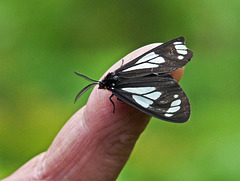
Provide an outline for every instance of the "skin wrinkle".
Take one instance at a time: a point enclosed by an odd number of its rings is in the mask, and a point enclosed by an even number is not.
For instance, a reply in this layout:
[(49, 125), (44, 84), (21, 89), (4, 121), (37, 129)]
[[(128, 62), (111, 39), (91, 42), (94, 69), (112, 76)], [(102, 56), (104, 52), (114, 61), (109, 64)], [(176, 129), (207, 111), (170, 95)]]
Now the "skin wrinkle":
[[(68, 173), (70, 169), (71, 171), (76, 170), (81, 170), (86, 164), (89, 160), (89, 157), (90, 159), (92, 154), (93, 156), (95, 148), (94, 150), (93, 148), (97, 145), (97, 142), (93, 139), (89, 139), (91, 138), (87, 137), (86, 138), (82, 140), (85, 140), (80, 143), (84, 145), (85, 149), (84, 154), (80, 154), (78, 151), (78, 149), (77, 148), (75, 152), (76, 154), (73, 158), (73, 159), (72, 163), (76, 165), (74, 167), (74, 165), (69, 167), (69, 170), (67, 171)], [(79, 144), (76, 144), (76, 148), (80, 147), (79, 146)], [(78, 163), (73, 162), (75, 161), (79, 160)], [(89, 151), (86, 151), (87, 150)], [(85, 156), (82, 156), (83, 155)]]
[[(96, 136), (95, 134), (94, 137), (98, 137), (98, 142), (101, 142), (101, 140), (97, 134), (99, 132), (95, 132)], [(85, 118), (87, 121), (85, 122), (89, 122), (91, 121), (86, 119), (91, 119), (89, 118)], [(95, 145), (103, 145), (101, 144), (95, 143), (97, 144)], [(97, 150), (95, 149), (94, 149), (95, 151)], [(89, 159), (88, 161), (90, 161)]]
[(88, 123), (86, 120), (86, 105), (80, 109), (83, 109), (82, 118), (82, 120), (78, 122), (81, 122), (83, 128), (84, 127), (83, 131), (84, 129), (86, 132), (89, 131), (89, 127), (87, 123)]
[[(105, 154), (104, 160), (111, 163), (119, 165), (125, 165), (126, 160), (127, 160), (130, 155), (129, 153), (130, 153), (135, 144), (136, 140), (134, 141), (127, 142), (127, 144), (126, 145), (124, 140), (124, 144), (122, 144), (120, 138), (116, 136), (113, 136), (113, 137), (117, 139), (114, 140), (116, 140), (116, 144), (112, 146), (115, 148), (114, 151), (111, 151), (111, 149), (107, 149), (107, 152)], [(139, 134), (131, 134), (131, 139), (136, 139), (138, 138), (140, 133)], [(127, 135), (126, 132), (122, 132), (125, 134), (119, 133), (122, 135)], [(106, 141), (106, 145), (107, 143), (111, 148), (111, 144), (110, 144)], [(117, 148), (123, 148), (123, 151), (118, 151), (121, 150)], [(112, 139), (112, 135), (110, 135), (108, 136)], [(117, 177), (118, 174), (115, 176)], [(116, 135), (118, 134), (116, 133), (115, 133)], [(116, 172), (118, 173), (120, 172)], [(133, 138), (132, 136), (133, 135)], [(120, 143), (119, 141), (120, 140)]]
[[(102, 125), (101, 122), (97, 121), (98, 124), (100, 124), (100, 129), (99, 129), (94, 133), (96, 133), (96, 137), (98, 137), (99, 144), (98, 148), (96, 148), (96, 153), (97, 151), (100, 155), (103, 155), (104, 162), (106, 162), (106, 161), (111, 163), (110, 165), (116, 165), (116, 161), (117, 162), (121, 162), (121, 165), (124, 165), (128, 157), (123, 159), (123, 162), (121, 158), (119, 161), (116, 160), (118, 159), (112, 159), (106, 160), (106, 155), (105, 151), (101, 154), (102, 150), (107, 150), (109, 149), (105, 146), (104, 142), (111, 141), (108, 139), (112, 139), (112, 138), (111, 134), (109, 137), (111, 138), (106, 137), (106, 133), (108, 134), (110, 130), (115, 132), (113, 128), (116, 127), (120, 127), (119, 125), (123, 124), (123, 122), (121, 122), (123, 116), (118, 117), (120, 118), (114, 120), (112, 123), (110, 120), (106, 126), (106, 123)], [(126, 128), (129, 123), (131, 123), (132, 118), (131, 120), (130, 116), (127, 120), (125, 117), (124, 125), (122, 125)], [(129, 155), (128, 154), (133, 146), (135, 145), (131, 143), (132, 147), (131, 145), (125, 155)], [(138, 111), (134, 110), (136, 109), (131, 108), (134, 113), (137, 112), (137, 116), (139, 114)], [(129, 105), (125, 105), (125, 103), (120, 103), (124, 105), (124, 106), (128, 106)], [(109, 113), (106, 113), (106, 116), (109, 116)], [(126, 146), (128, 148), (129, 145), (123, 145)], [(108, 166), (106, 166), (106, 170), (108, 168), (109, 170)], [(142, 116), (143, 114), (144, 113), (140, 113)], [(111, 155), (113, 158), (113, 153)], [(105, 117), (105, 114), (102, 116)], [(102, 135), (102, 133), (105, 133), (105, 134)], [(101, 147), (105, 147), (104, 149)], [(101, 126), (105, 125), (104, 126), (104, 127)], [(106, 108), (101, 108), (104, 109)], [(104, 120), (106, 119), (101, 119)], [(95, 125), (94, 127), (96, 128)], [(115, 154), (118, 152), (114, 153)], [(102, 167), (101, 170), (103, 169)], [(127, 113), (126, 115), (128, 115)], [(113, 163), (114, 161), (115, 163)], [(108, 165), (110, 164), (106, 164)], [(112, 124), (109, 124), (110, 123)], [(123, 149), (124, 151), (124, 148)], [(126, 151), (126, 148), (125, 149)]]
[[(31, 160), (21, 167), (21, 169), (19, 169), (12, 174), (17, 175), (18, 175), (18, 179), (17, 179), (13, 177), (8, 177), (5, 179), (4, 180), (12, 181), (19, 180), (17, 181), (33, 180), (38, 180), (36, 175), (37, 175), (36, 172), (33, 171), (36, 170), (36, 166), (39, 162), (44, 154), (45, 153), (41, 153), (35, 157)], [(29, 174), (29, 170), (32, 170), (33, 175)]]
[[(78, 154), (75, 158), (71, 163), (71, 164), (68, 165), (68, 169), (65, 169), (65, 172), (60, 172), (59, 177), (60, 179), (62, 176), (66, 176), (66, 175), (70, 177), (71, 177), (72, 173), (71, 175), (71, 171), (73, 173), (78, 172), (78, 171), (83, 169), (85, 165), (89, 162), (89, 157), (90, 159), (92, 154), (93, 156), (94, 152), (92, 151), (90, 151), (86, 153), (85, 152), (84, 157), (80, 156), (80, 154)], [(81, 160), (77, 163), (75, 163), (75, 159), (76, 160)], [(78, 157), (82, 157), (79, 159), (78, 158)], [(88, 150), (88, 148), (85, 149)]]
[[(38, 170), (42, 167), (38, 167), (37, 164), (33, 169), (33, 174), (34, 172), (33, 178), (34, 180), (38, 180), (38, 179), (41, 174), (41, 170)], [(38, 162), (44, 164), (42, 165), (46, 164), (44, 162), (44, 157), (46, 153), (47, 152), (44, 152), (42, 153), (37, 156), (38, 160)]]
[(40, 162), (39, 163), (41, 164), (37, 165), (37, 166), (35, 170), (37, 170), (37, 172), (36, 176), (37, 176), (36, 180), (46, 180), (50, 177), (47, 175), (50, 175), (50, 172), (46, 172), (46, 159), (48, 152), (44, 152), (44, 154)]
[[(131, 121), (136, 119), (128, 117), (124, 119), (126, 120), (123, 125), (116, 126), (120, 128), (117, 130), (115, 130), (107, 134), (103, 140), (104, 140), (103, 144), (107, 145), (105, 146), (107, 151), (106, 152), (107, 157), (111, 158), (115, 160), (120, 156), (121, 158), (123, 155), (127, 155), (131, 149), (135, 144), (137, 139), (142, 132), (145, 128), (145, 126), (143, 126), (138, 129), (134, 131), (130, 130), (132, 129), (127, 129), (125, 128), (132, 127), (136, 124), (135, 121)], [(142, 114), (141, 112), (134, 114), (133, 115), (137, 118), (143, 115)], [(146, 124), (147, 124), (150, 118), (149, 116), (146, 116)], [(131, 110), (135, 112), (135, 110), (133, 109)], [(127, 150), (129, 147), (129, 151)], [(118, 151), (121, 150), (123, 151)]]
[[(93, 139), (91, 140), (95, 141), (93, 140), (97, 141), (93, 138), (95, 137), (98, 137), (98, 142), (96, 142), (92, 145), (98, 145), (99, 139), (98, 135), (95, 134), (98, 133), (94, 131), (96, 130), (90, 130), (88, 131), (95, 132), (93, 136), (92, 135)], [(88, 123), (91, 122), (90, 118), (88, 117), (87, 119), (86, 116), (84, 116), (86, 121), (84, 122)], [(87, 158), (88, 156), (87, 155), (83, 156)], [(87, 153), (90, 155), (91, 155), (89, 152)], [(88, 150), (92, 150), (90, 149), (92, 148), (88, 149)], [(85, 113), (86, 115), (86, 110)], [(88, 128), (91, 129), (93, 128)], [(91, 149), (94, 150), (96, 149)], [(96, 122), (97, 122), (97, 121), (96, 120)], [(89, 138), (88, 137), (88, 139), (89, 139)], [(86, 160), (87, 160), (87, 159), (86, 158)], [(89, 160), (88, 159), (88, 161), (89, 161)], [(83, 165), (84, 165), (84, 164), (83, 163)]]
[[(78, 172), (84, 169), (85, 165), (87, 165), (91, 159), (91, 155), (93, 155), (95, 150), (95, 149), (90, 148), (95, 146), (93, 145), (97, 145), (95, 144), (91, 144), (84, 148), (90, 151), (84, 152), (84, 154), (80, 154), (78, 153), (74, 159), (72, 163), (72, 166), (70, 165), (68, 170), (66, 170), (66, 174), (62, 174), (61, 172), (61, 175), (69, 175), (69, 178), (71, 178), (71, 174), (69, 173), (73, 173)], [(74, 161), (76, 160), (80, 160), (76, 163)], [(83, 155), (85, 156), (82, 156)]]
[(64, 157), (65, 154), (62, 154), (66, 152), (65, 150), (61, 153), (59, 154), (61, 154), (63, 159), (62, 160), (64, 161), (62, 161), (64, 165), (66, 165), (65, 169), (61, 172), (60, 173), (58, 176), (58, 177), (62, 175), (63, 176), (68, 175), (65, 173), (67, 173), (73, 168), (74, 168), (75, 159), (77, 158), (79, 154), (75, 151), (78, 146), (76, 143), (75, 143), (72, 148), (71, 154), (72, 153), (71, 157)]
[[(113, 131), (112, 130), (115, 132), (118, 132), (114, 129), (111, 128), (115, 127), (119, 127), (119, 129), (117, 130), (119, 130), (123, 127), (125, 130), (128, 126), (130, 122), (131, 124), (132, 118), (124, 117), (125, 121), (124, 120), (124, 124), (121, 122), (122, 118), (120, 117), (113, 122), (109, 122), (109, 124), (108, 124), (103, 127), (100, 128), (102, 129), (97, 130), (97, 132), (96, 133), (100, 135), (102, 134), (102, 132), (106, 134), (102, 135), (104, 137), (107, 137), (109, 133), (109, 131)], [(123, 125), (120, 126), (120, 124), (123, 124)], [(119, 126), (117, 125), (118, 123), (119, 125)], [(106, 138), (102, 138), (104, 139)], [(126, 121), (127, 120), (129, 121)], [(111, 135), (111, 132), (110, 133)]]
[[(107, 149), (108, 148), (105, 154), (105, 156), (107, 159), (111, 159), (113, 161), (118, 161), (120, 157), (124, 158), (128, 154), (131, 149), (135, 144), (136, 140), (139, 136), (138, 134), (132, 133), (125, 131), (121, 131), (123, 132), (110, 134), (109, 135), (106, 140), (108, 139), (108, 141), (103, 142), (103, 143)], [(119, 134), (121, 135), (118, 135)]]
[[(105, 149), (104, 151), (103, 149), (101, 148), (106, 146), (105, 145), (103, 141), (101, 144), (99, 144), (95, 151), (100, 155), (104, 155), (100, 158), (99, 157), (96, 159), (101, 159), (102, 165), (98, 170), (97, 175), (94, 176), (88, 179), (92, 180), (90, 179), (96, 180), (96, 178), (105, 178), (104, 180), (115, 180), (117, 176), (120, 173), (118, 172), (119, 168), (118, 167), (114, 167), (114, 166), (109, 168), (109, 165), (124, 165), (127, 158), (125, 157), (122, 158), (124, 159), (111, 159), (113, 158), (107, 159), (110, 157), (106, 157)], [(114, 177), (113, 173), (117, 174)], [(95, 167), (95, 165), (92, 166)], [(108, 178), (109, 176), (109, 179), (106, 178)], [(106, 142), (106, 139), (105, 140)]]
[[(80, 170), (84, 167), (84, 165), (88, 162), (90, 157), (93, 153), (92, 151), (86, 152), (84, 152), (84, 157), (81, 156), (83, 155), (78, 152), (73, 152), (75, 151), (71, 152), (72, 156), (71, 154), (72, 159), (62, 161), (58, 161), (61, 163), (65, 162), (69, 164), (66, 165), (68, 166), (63, 169), (65, 170), (59, 170), (59, 172), (56, 172), (56, 176), (58, 177), (53, 176), (51, 179), (57, 179), (59, 176), (59, 180), (62, 176), (70, 174), (69, 173), (69, 171)], [(90, 147), (94, 145), (92, 144), (87, 144), (88, 146), (86, 147), (85, 145), (86, 150), (95, 150)], [(79, 160), (77, 164), (76, 165), (75, 161)], [(78, 148), (78, 144), (76, 144), (76, 148)], [(81, 165), (81, 167), (78, 166)], [(75, 153), (74, 155), (72, 154)], [(50, 179), (49, 177), (48, 179)]]

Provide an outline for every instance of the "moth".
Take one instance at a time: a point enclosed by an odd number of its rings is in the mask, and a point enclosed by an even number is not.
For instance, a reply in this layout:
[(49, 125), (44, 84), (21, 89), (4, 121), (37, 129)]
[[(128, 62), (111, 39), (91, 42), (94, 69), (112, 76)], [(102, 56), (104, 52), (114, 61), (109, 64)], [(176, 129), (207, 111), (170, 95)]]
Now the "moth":
[(190, 61), (193, 56), (193, 52), (186, 47), (184, 37), (180, 37), (162, 44), (140, 55), (136, 58), (125, 64), (113, 72), (108, 73), (104, 79), (100, 81), (93, 80), (84, 75), (74, 71), (79, 76), (93, 82), (80, 91), (75, 98), (75, 103), (80, 96), (90, 88), (98, 84), (100, 89), (105, 89), (111, 91), (112, 94), (109, 99), (113, 105), (113, 113), (115, 110), (115, 105), (111, 98), (115, 96), (120, 100), (149, 115), (162, 120), (177, 123), (182, 123), (187, 121), (190, 116), (190, 103), (187, 96), (179, 85), (169, 73), (183, 67)]

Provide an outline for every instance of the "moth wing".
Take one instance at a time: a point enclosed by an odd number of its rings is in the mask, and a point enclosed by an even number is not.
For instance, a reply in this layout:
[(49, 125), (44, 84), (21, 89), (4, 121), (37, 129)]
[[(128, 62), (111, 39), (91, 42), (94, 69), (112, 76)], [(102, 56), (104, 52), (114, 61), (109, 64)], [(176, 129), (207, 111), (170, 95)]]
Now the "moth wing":
[(119, 83), (112, 92), (116, 97), (139, 110), (154, 117), (167, 121), (178, 123), (182, 123), (187, 121), (190, 116), (190, 104), (188, 99), (186, 95), (178, 83), (174, 80), (170, 74), (162, 74), (158, 75), (153, 75), (140, 78), (142, 79), (136, 78), (128, 79), (124, 79), (121, 81)]
[(193, 55), (193, 52), (186, 47), (184, 37), (180, 37), (175, 39), (168, 42), (162, 44), (148, 51), (134, 59), (128, 63), (124, 65), (115, 71), (117, 74), (123, 77), (133, 77), (151, 74), (152, 73), (162, 73), (171, 72), (184, 66), (190, 61)]

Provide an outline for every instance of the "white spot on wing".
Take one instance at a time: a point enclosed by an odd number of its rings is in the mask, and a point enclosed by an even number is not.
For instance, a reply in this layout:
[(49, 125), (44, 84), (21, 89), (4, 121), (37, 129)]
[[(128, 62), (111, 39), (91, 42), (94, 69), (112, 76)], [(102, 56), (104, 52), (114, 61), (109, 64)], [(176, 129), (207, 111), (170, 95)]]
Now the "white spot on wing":
[(176, 50), (177, 49), (181, 49), (186, 50), (188, 48), (184, 45), (175, 45)]
[(182, 42), (174, 42), (173, 44), (175, 45), (180, 44), (182, 44)]
[(174, 98), (178, 98), (180, 96), (176, 94), (175, 93)]
[(154, 100), (156, 100), (160, 97), (162, 93), (160, 92), (156, 92), (158, 91), (151, 93), (144, 95), (144, 96)]
[(171, 107), (177, 106), (181, 104), (181, 100), (179, 99), (176, 100), (171, 103)]
[(135, 88), (122, 88), (122, 90), (128, 92), (138, 94), (145, 94), (153, 91), (157, 89), (154, 87), (137, 87)]
[(156, 64), (162, 63), (166, 62), (165, 61), (163, 57), (157, 57), (153, 59), (148, 62), (154, 63), (158, 63)]
[(158, 55), (153, 52), (152, 52), (148, 54), (143, 57), (136, 62), (136, 64), (144, 62), (154, 58), (158, 56)]
[(128, 71), (136, 70), (140, 69), (151, 68), (155, 68), (159, 66), (159, 65), (148, 63), (142, 63), (144, 64), (140, 64), (129, 68), (125, 70), (123, 70), (123, 72)]
[(180, 50), (176, 49), (176, 51), (180, 54), (186, 55), (187, 53), (187, 51), (185, 50)]
[(172, 107), (167, 110), (167, 113), (172, 113), (177, 112), (180, 108), (180, 106), (175, 106), (177, 107)]
[(145, 98), (141, 96), (135, 95), (132, 96), (135, 101), (140, 105), (145, 108), (148, 108), (149, 106), (149, 105), (153, 104), (153, 101), (149, 99)]
[(179, 55), (178, 58), (180, 60), (181, 60), (185, 57), (180, 55)]
[(170, 117), (174, 115), (172, 114), (166, 114), (168, 113), (164, 114), (166, 117)]

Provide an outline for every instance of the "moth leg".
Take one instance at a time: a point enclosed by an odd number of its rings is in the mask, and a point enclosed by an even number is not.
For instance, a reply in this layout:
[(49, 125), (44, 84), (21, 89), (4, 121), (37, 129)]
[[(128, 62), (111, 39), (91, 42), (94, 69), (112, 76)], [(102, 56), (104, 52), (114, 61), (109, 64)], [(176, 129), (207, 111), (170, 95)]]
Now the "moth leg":
[(115, 105), (111, 98), (115, 95), (113, 93), (109, 98), (110, 101), (113, 105), (113, 114), (115, 111)]

